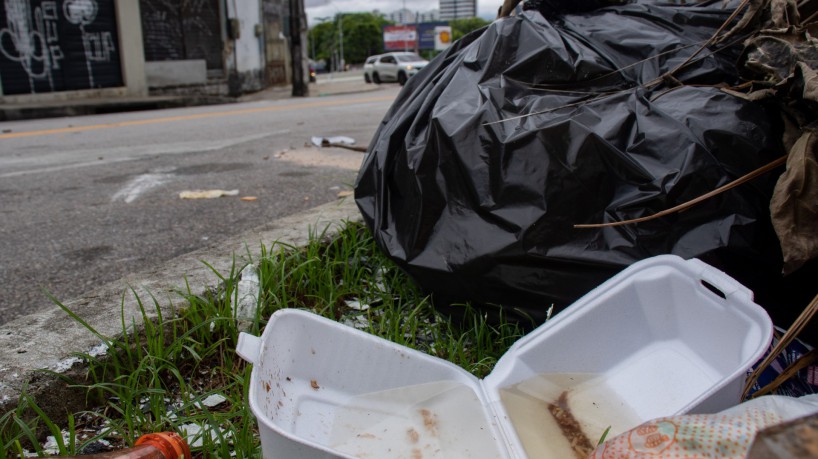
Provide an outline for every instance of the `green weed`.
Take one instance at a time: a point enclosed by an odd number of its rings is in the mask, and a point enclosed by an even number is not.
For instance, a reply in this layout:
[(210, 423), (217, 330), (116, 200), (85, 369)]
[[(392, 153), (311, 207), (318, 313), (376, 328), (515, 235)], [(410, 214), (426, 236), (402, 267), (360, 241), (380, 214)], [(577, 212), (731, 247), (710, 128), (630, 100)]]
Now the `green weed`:
[[(455, 322), (438, 313), (401, 270), (379, 252), (369, 232), (360, 224), (348, 223), (332, 238), (326, 231), (311, 231), (310, 243), (300, 248), (281, 243), (261, 248), (260, 259), (234, 260), (229, 273), (214, 272), (221, 281), (220, 286), (202, 295), (188, 290), (180, 293), (178, 304), (170, 304), (171, 317), (164, 316), (156, 297), (141, 298), (134, 289), (127, 293), (138, 300), (142, 324), (125, 320), (124, 295), (121, 306), (121, 336), (104, 336), (53, 297), (53, 301), (109, 348), (105, 356), (77, 355), (87, 362), (86, 380), (69, 382), (88, 393), (89, 410), (69, 415), (67, 425), (56, 426), (28, 395), (21, 396), (17, 409), (0, 417), (0, 459), (22, 456), (25, 451), (39, 455), (84, 453), (104, 440), (112, 450), (129, 446), (142, 434), (158, 431), (187, 432), (195, 457), (259, 457), (260, 451), (257, 427), (246, 400), (251, 368), (234, 354), (240, 330), (235, 315), (241, 271), (249, 264), (255, 267), (259, 278), (258, 307), (255, 316), (245, 321), (250, 333), (260, 334), (272, 313), (283, 308), (303, 308), (332, 319), (355, 324), (377, 336), (449, 360), (479, 377), (486, 376), (506, 349), (524, 333), (519, 326), (509, 323), (491, 324), (477, 311), (463, 304), (463, 319)], [(56, 438), (57, 451), (44, 451), (42, 431)], [(203, 404), (212, 394), (225, 400), (211, 407)], [(194, 429), (200, 434), (189, 437)]]

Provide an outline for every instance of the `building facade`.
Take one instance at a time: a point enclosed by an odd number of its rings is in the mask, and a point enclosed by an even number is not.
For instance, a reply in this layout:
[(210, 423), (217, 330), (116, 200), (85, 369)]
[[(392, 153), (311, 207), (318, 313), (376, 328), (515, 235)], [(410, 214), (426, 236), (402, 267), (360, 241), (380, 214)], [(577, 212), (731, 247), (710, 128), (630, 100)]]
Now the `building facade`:
[(447, 20), (476, 17), (477, 13), (477, 4), (476, 0), (440, 0), (439, 4), (440, 6), (440, 20)]
[(0, 95), (3, 99), (18, 103), (33, 98), (60, 100), (78, 94), (92, 94), (104, 96), (132, 96), (147, 94), (147, 88), (142, 62), (144, 62), (141, 29), (137, 21), (128, 20), (135, 14), (138, 18), (139, 5), (131, 0), (5, 0), (0, 7)]
[(381, 13), (377, 10), (373, 10), (373, 14), (378, 15), (397, 24), (413, 24), (418, 23), (440, 21), (440, 15), (438, 10), (432, 10), (423, 12), (411, 10), (407, 8), (385, 14)]
[[(188, 0), (183, 2), (168, 0), (4, 0), (0, 5), (0, 103), (20, 104), (101, 97), (135, 97), (153, 94), (194, 92), (201, 94), (234, 96), (272, 86), (291, 84), (290, 15), (290, 0)], [(307, 54), (303, 53), (295, 61), (305, 63)]]

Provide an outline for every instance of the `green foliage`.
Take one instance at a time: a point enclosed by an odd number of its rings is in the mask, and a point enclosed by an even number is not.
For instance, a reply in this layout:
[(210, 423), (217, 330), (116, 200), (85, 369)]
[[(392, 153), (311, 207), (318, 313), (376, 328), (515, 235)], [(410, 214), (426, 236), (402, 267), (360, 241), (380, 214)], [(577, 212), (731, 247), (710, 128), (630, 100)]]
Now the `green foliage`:
[[(68, 425), (56, 425), (30, 396), (22, 395), (17, 408), (0, 417), (0, 459), (23, 456), (24, 449), (44, 456), (43, 433), (56, 437), (59, 454), (78, 454), (102, 437), (116, 449), (130, 446), (142, 434), (159, 431), (176, 431), (184, 436), (193, 423), (202, 429), (193, 450), (194, 457), (259, 457), (260, 451), (257, 424), (249, 408), (247, 396), (252, 367), (235, 355), (239, 329), (234, 313), (242, 269), (235, 260), (229, 273), (214, 272), (221, 282), (219, 287), (204, 294), (181, 292), (186, 307), (162, 308), (154, 296), (144, 303), (133, 289), (129, 293), (137, 299), (142, 326), (127, 318), (122, 301), (120, 337), (106, 337), (55, 299), (65, 313), (108, 346), (107, 356), (77, 355), (89, 364), (86, 379), (69, 383), (88, 392), (89, 411), (68, 414)], [(456, 363), (480, 378), (488, 374), (505, 350), (524, 333), (521, 327), (512, 323), (488, 324), (485, 315), (465, 305), (457, 323), (438, 313), (407, 276), (379, 251), (370, 233), (360, 224), (347, 223), (335, 236), (329, 237), (325, 231), (312, 233), (309, 244), (300, 248), (278, 243), (262, 248), (260, 260), (247, 259), (256, 268), (260, 284), (257, 314), (249, 323), (249, 334), (260, 335), (272, 313), (281, 308), (302, 308), (335, 320), (358, 322), (369, 333)], [(213, 408), (202, 403), (208, 396), (218, 394), (226, 400)], [(97, 426), (90, 437), (86, 434), (88, 426)], [(368, 307), (352, 307), (352, 301)], [(162, 309), (173, 312), (163, 316)]]
[(340, 13), (330, 22), (322, 22), (312, 27), (308, 34), (310, 56), (317, 61), (330, 59), (336, 53), (340, 51), (341, 37), (339, 30), (343, 30), (343, 38), (344, 58), (347, 64), (362, 64), (368, 56), (383, 53), (383, 38), (382, 27), (393, 23), (371, 13)]
[(452, 36), (453, 40), (457, 40), (469, 33), (475, 30), (482, 28), (491, 23), (492, 22), (478, 17), (471, 18), (457, 19), (448, 22), (452, 29)]
[[(382, 17), (371, 13), (338, 13), (331, 21), (327, 20), (314, 25), (308, 32), (308, 39), (309, 43), (308, 52), (311, 58), (317, 61), (329, 61), (340, 52), (341, 37), (339, 31), (342, 27), (343, 37), (344, 58), (347, 64), (353, 65), (362, 64), (368, 56), (385, 52), (383, 41), (383, 26), (394, 24)], [(457, 40), (468, 33), (488, 25), (490, 21), (476, 17), (449, 21), (452, 28), (453, 39)], [(430, 59), (438, 53), (431, 51), (423, 51), (423, 56)]]

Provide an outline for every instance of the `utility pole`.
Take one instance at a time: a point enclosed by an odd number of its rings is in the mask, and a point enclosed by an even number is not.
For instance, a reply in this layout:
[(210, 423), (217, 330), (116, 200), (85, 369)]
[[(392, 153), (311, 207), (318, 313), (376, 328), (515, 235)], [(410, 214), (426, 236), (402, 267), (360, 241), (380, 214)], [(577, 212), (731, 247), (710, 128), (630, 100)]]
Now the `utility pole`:
[(308, 87), (305, 79), (304, 64), (304, 51), (303, 47), (302, 36), (304, 29), (304, 0), (289, 0), (290, 12), (290, 48), (292, 60), (292, 96), (297, 97), (304, 97), (308, 95)]
[(345, 69), (344, 49), (343, 38), (343, 13), (339, 12), (338, 14), (339, 30), (340, 52), (340, 64), (342, 73)]

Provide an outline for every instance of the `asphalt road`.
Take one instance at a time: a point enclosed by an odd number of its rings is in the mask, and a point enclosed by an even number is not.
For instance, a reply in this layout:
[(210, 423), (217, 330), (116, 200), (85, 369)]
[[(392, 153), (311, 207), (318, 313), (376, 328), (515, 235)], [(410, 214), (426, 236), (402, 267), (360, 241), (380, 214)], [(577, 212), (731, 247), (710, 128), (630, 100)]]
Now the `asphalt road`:
[[(363, 154), (341, 149), (321, 149), (311, 146), (311, 136), (346, 136), (355, 139), (358, 145), (367, 145), (399, 88), (391, 84), (366, 93), (300, 99), (266, 100), (249, 103), (68, 118), (0, 123), (0, 323), (53, 305), (45, 294), (46, 290), (62, 301), (73, 298), (99, 285), (159, 264), (178, 255), (210, 245), (270, 221), (337, 199), (341, 192), (351, 189)], [(237, 195), (210, 199), (181, 199), (180, 193), (193, 190), (238, 190)]]

